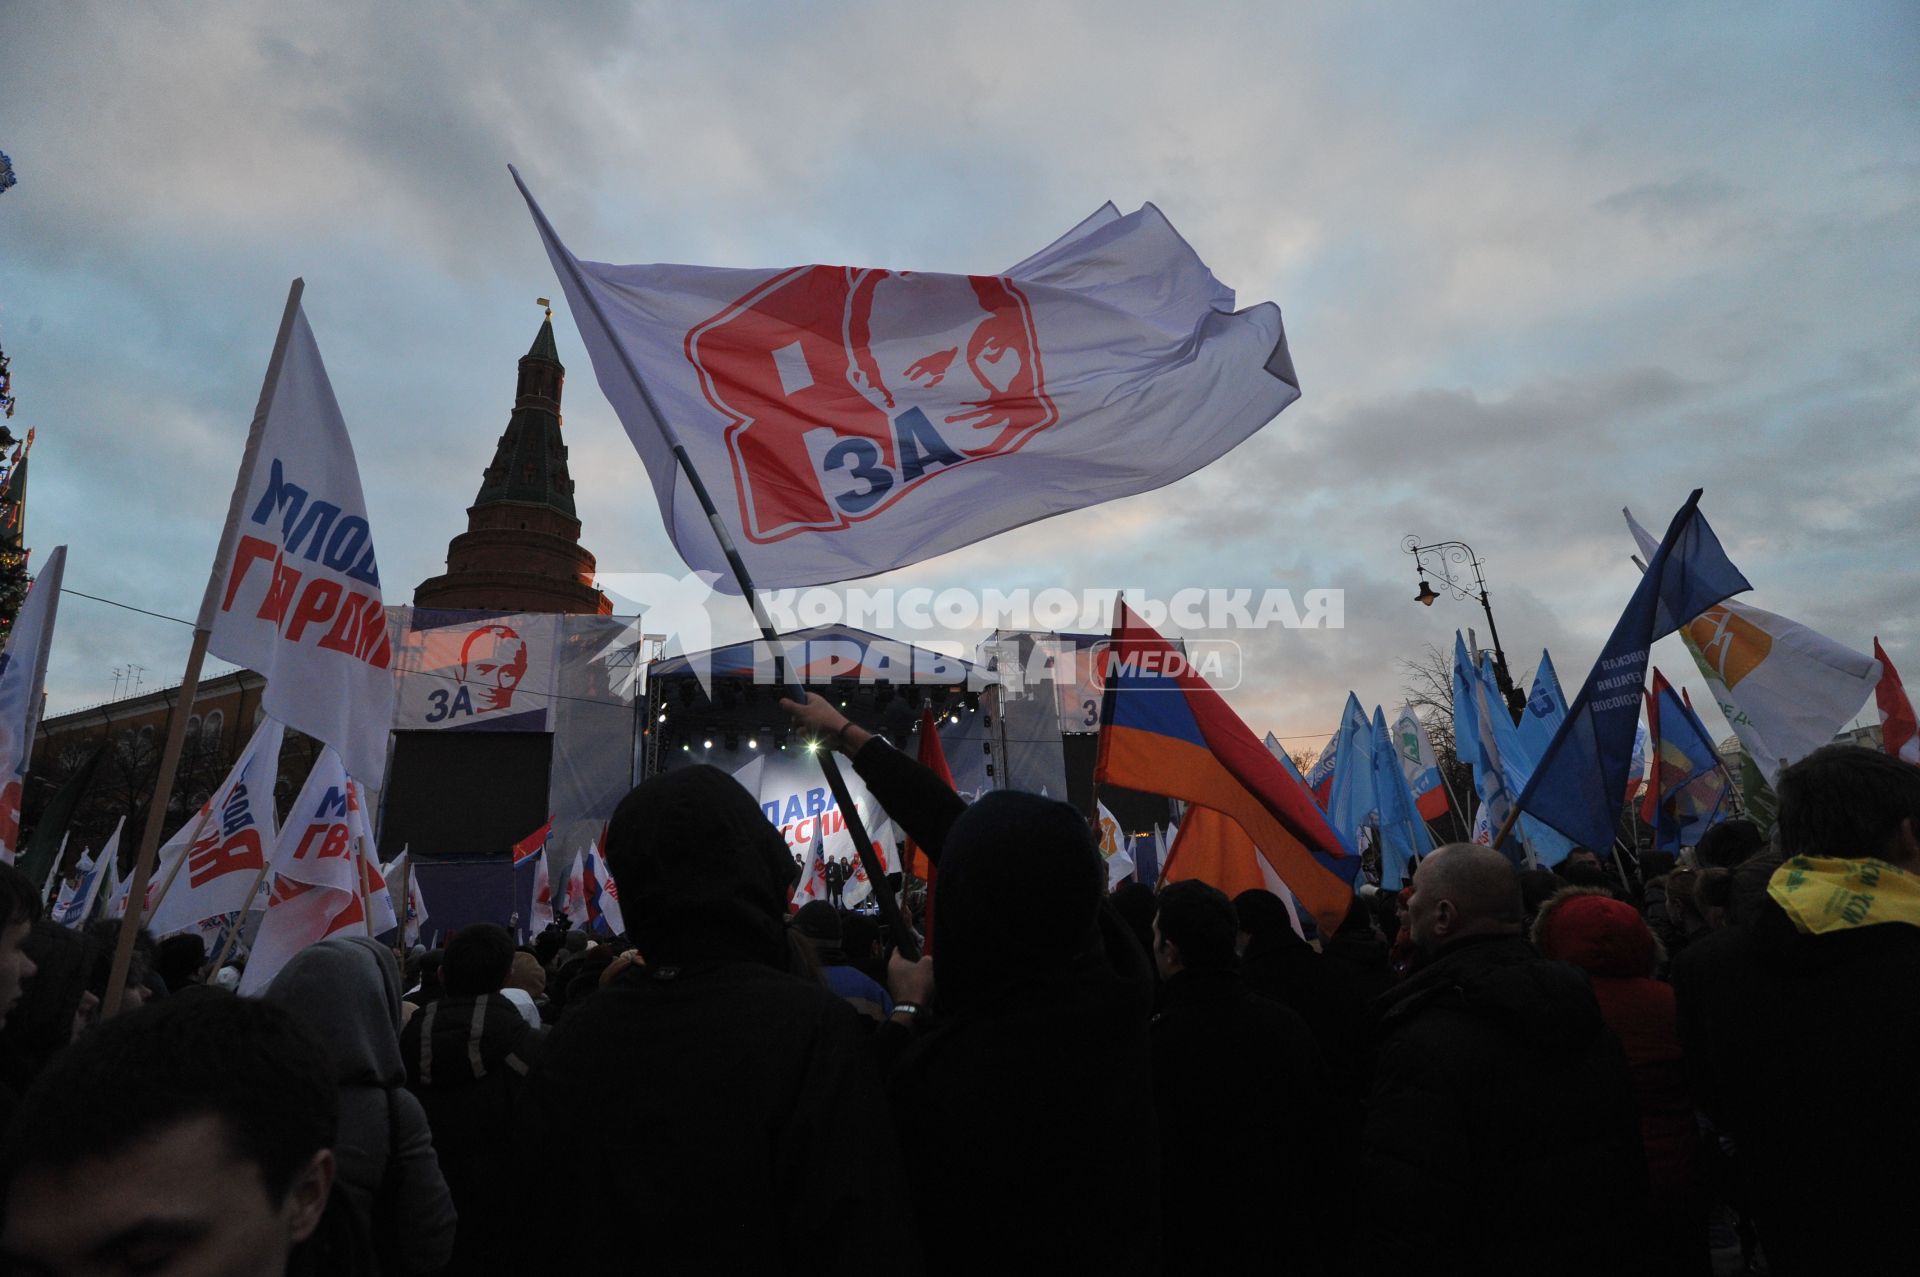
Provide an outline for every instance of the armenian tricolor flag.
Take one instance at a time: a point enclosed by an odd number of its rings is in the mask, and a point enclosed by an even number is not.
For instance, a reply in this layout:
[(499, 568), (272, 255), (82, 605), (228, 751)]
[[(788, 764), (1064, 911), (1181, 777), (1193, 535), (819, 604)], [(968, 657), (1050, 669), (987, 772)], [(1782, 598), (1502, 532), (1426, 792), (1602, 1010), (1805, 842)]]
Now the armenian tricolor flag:
[(1223, 814), (1236, 821), (1326, 934), (1333, 934), (1349, 907), (1359, 857), (1347, 853), (1308, 791), (1300, 786), (1178, 650), (1122, 604), (1117, 617), (1106, 676), (1096, 781), (1176, 798)]

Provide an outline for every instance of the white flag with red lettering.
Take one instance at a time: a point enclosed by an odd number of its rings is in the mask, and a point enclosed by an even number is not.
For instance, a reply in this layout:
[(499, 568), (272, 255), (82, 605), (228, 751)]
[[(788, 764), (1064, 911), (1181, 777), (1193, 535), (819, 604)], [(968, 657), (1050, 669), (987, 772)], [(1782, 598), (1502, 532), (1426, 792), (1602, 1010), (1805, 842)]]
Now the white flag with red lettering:
[[(155, 937), (192, 929), (202, 921), (242, 909), (277, 841), (273, 793), (283, 732), (280, 722), (264, 717), (222, 785), (162, 849), (148, 888), (146, 926)], [(262, 898), (256, 898), (253, 908), (262, 907)]]
[(23, 786), (29, 765), (34, 734), (40, 718), (45, 667), (56, 617), (63, 576), (66, 546), (57, 546), (31, 585), (0, 655), (0, 863), (14, 864), (17, 849)]
[(672, 452), (683, 445), (758, 587), (798, 586), (859, 578), (934, 556), (1042, 518), (1161, 487), (1208, 465), (1257, 431), (1300, 395), (1277, 305), (1244, 308), (1152, 204), (1124, 216), (1110, 203), (1036, 255), (998, 274), (961, 275), (817, 265), (772, 269), (606, 264), (573, 258), (521, 184), (603, 389), (647, 468), (672, 541), (691, 569), (716, 573), (718, 588), (737, 589), (719, 543)]
[(210, 630), (209, 653), (255, 670), (268, 679), (263, 701), (267, 714), (339, 750), (349, 773), (377, 786), (384, 771), (387, 738), (393, 716), (392, 648), (364, 497), (351, 443), (310, 328), (296, 300), (292, 300), (247, 449), (198, 624)]
[(338, 753), (330, 747), (323, 750), (293, 804), (273, 855), (273, 885), (239, 990), (246, 995), (262, 990), (293, 955), (303, 948), (337, 934), (368, 934), (356, 870), (365, 862), (359, 835), (363, 822), (361, 789), (350, 781)]

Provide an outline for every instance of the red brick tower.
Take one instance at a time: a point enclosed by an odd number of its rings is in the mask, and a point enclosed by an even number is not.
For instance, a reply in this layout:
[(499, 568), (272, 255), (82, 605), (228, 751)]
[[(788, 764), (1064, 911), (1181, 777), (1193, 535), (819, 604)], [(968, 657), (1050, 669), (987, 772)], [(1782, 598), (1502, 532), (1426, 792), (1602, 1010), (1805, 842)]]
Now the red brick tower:
[(612, 610), (609, 601), (592, 584), (596, 558), (579, 544), (581, 525), (576, 515), (560, 410), (565, 371), (558, 358), (549, 310), (529, 352), (519, 361), (516, 403), (473, 505), (468, 510), (469, 528), (450, 542), (446, 572), (419, 584), (413, 600), (417, 607), (607, 615)]

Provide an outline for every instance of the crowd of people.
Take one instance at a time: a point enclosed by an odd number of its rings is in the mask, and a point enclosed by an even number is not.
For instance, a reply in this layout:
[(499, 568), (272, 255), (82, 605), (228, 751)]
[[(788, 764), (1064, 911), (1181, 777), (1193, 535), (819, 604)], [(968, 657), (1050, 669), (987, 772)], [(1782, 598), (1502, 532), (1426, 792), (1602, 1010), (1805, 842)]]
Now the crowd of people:
[(42, 920), (36, 891), (0, 867), (0, 1083), (5, 1257), (22, 1273), (1001, 1272), (1196, 1273), (1711, 1273), (1716, 1253), (1776, 1274), (1906, 1272), (1902, 1209), (1912, 1201), (1919, 1118), (1902, 1081), (1920, 1051), (1920, 768), (1856, 747), (1822, 749), (1781, 773), (1775, 835), (1725, 821), (1678, 863), (1646, 864), (1638, 881), (1589, 851), (1552, 870), (1521, 871), (1488, 847), (1453, 843), (1424, 858), (1405, 893), (1360, 895), (1335, 933), (1308, 937), (1269, 892), (1227, 896), (1198, 880), (1111, 892), (1089, 822), (1069, 804), (1007, 791), (964, 804), (935, 774), (815, 698), (788, 711), (842, 753), (937, 871), (930, 955), (908, 962), (872, 920), (819, 901), (789, 913), (795, 862), (751, 795), (719, 769), (691, 766), (646, 780), (618, 805), (605, 842), (628, 933), (598, 941), (557, 926), (523, 946), (494, 924), (465, 926), (441, 950), (404, 956), (370, 939), (331, 939), (296, 956), (257, 1000), (211, 986), (188, 944), (142, 946), (132, 1009), (95, 1025), (105, 945)]

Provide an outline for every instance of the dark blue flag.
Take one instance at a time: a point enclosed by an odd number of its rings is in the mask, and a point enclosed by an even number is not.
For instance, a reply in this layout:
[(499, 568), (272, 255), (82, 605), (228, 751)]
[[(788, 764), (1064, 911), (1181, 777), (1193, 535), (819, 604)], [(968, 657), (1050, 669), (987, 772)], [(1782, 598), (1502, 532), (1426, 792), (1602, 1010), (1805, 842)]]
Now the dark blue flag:
[(1542, 756), (1518, 802), (1518, 807), (1584, 846), (1603, 852), (1614, 842), (1616, 822), (1623, 802), (1651, 644), (1721, 601), (1752, 586), (1730, 561), (1697, 505), (1702, 492), (1696, 488), (1678, 512), (1567, 715)]

